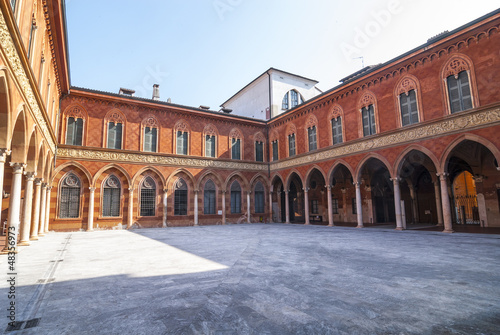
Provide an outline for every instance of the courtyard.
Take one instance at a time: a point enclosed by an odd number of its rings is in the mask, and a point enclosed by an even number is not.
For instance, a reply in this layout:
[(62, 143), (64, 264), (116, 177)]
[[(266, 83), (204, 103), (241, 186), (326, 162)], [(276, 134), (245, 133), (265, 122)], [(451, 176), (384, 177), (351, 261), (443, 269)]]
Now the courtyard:
[[(276, 224), (244, 224), (237, 225), (83, 232), (51, 233), (17, 253), (16, 304), (17, 330), (3, 328), (6, 334), (498, 334), (500, 321), (500, 235), (462, 233), (448, 234), (431, 231), (398, 231), (391, 229), (311, 226)], [(9, 284), (2, 279), (0, 287), (3, 314), (7, 313)], [(0, 258), (3, 275), (7, 277), (7, 257), (3, 254)]]

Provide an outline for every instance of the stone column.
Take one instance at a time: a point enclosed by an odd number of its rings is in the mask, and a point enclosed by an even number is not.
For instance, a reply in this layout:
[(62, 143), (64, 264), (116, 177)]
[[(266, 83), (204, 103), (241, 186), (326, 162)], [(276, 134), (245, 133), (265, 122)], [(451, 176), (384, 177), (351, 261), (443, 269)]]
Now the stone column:
[(129, 195), (128, 212), (128, 216), (127, 229), (129, 229), (132, 227), (133, 223), (133, 209), (134, 199), (133, 201), (134, 193), (134, 188), (129, 188)]
[(194, 190), (194, 225), (197, 226), (198, 226), (199, 222), (198, 224), (198, 190)]
[(19, 245), (23, 245), (25, 246), (29, 245), (31, 218), (33, 194), (33, 183), (35, 179), (35, 172), (25, 172), (26, 176), (25, 190), (25, 194), (23, 208), (23, 212), (22, 223), (20, 231), (20, 241)]
[(247, 191), (247, 223), (251, 223), (251, 191)]
[[(11, 161), (10, 166), (12, 167), (13, 171), (11, 190), (9, 204), (8, 223), (7, 227), (4, 251), (12, 251), (17, 252), (17, 235), (19, 230), (20, 220), (21, 191), (22, 183), (22, 175), (25, 164), (19, 163), (12, 163)], [(14, 240), (9, 241), (9, 236), (13, 236)]]
[(398, 178), (391, 178), (391, 181), (393, 181), (394, 191), (395, 217), (396, 215), (396, 230), (403, 230), (402, 216), (401, 207), (401, 199), (400, 184), (399, 186), (400, 179)]
[(88, 224), (87, 231), (93, 231), (94, 213), (95, 190), (95, 188), (93, 187), (91, 187), (89, 188), (90, 192), (89, 200), (88, 219)]
[(342, 209), (344, 213), (344, 222), (348, 222), (348, 214), (347, 203), (347, 199), (346, 195), (347, 193), (347, 189), (345, 188), (341, 188), (343, 203), (343, 209)]
[(167, 222), (168, 206), (168, 196), (167, 189), (164, 189), (163, 200), (163, 220), (162, 225), (163, 227), (167, 227)]
[(438, 221), (438, 226), (443, 226), (443, 214), (441, 200), (440, 191), (439, 182), (437, 179), (435, 182), (434, 180), (435, 197), (436, 205), (436, 209)]
[(39, 229), (38, 236), (45, 236), (45, 227), (44, 229), (46, 210), (46, 199), (47, 193), (46, 191), (47, 187), (47, 183), (42, 183), (41, 190), (40, 214), (39, 225)]
[(443, 218), (444, 228), (443, 232), (448, 233), (453, 233), (452, 225), (452, 221), (451, 210), (448, 191), (448, 182), (447, 184), (448, 174), (446, 173), (441, 173), (437, 175), (440, 177), (441, 195)]
[(51, 193), (51, 191), (52, 187), (48, 187), (47, 185), (47, 191), (46, 189), (47, 195), (46, 202), (45, 221), (44, 225), (45, 233), (48, 233), (49, 231), (49, 227), (50, 211)]
[(362, 228), (364, 227), (363, 222), (362, 204), (361, 189), (361, 182), (356, 182), (352, 183), (354, 184), (356, 192), (356, 202), (357, 222), (357, 228)]
[(310, 212), (309, 199), (308, 194), (309, 188), (303, 188), (304, 192), (304, 203), (305, 207), (304, 211), (305, 215), (305, 225), (309, 225), (310, 223), (310, 218), (309, 216)]
[(3, 222), (1, 217), (3, 198), (3, 192), (4, 176), (4, 172), (6, 157), (8, 155), (10, 155), (10, 151), (6, 149), (0, 149), (0, 225)]
[(221, 191), (222, 195), (222, 225), (225, 225), (226, 223), (226, 191)]
[(327, 196), (328, 214), (328, 218), (329, 224), (327, 225), (331, 227), (334, 226), (333, 217), (333, 208), (332, 197), (332, 193), (331, 189), (332, 187), (333, 186), (329, 185), (324, 186), (327, 188)]
[(273, 192), (271, 190), (269, 193), (269, 221), (270, 223), (273, 222), (273, 208), (272, 204), (273, 204), (272, 196)]
[(285, 191), (285, 210), (286, 222), (284, 223), (289, 224), (290, 222), (289, 204), (289, 190)]
[(411, 201), (412, 211), (412, 222), (415, 224), (419, 222), (418, 208), (417, 203), (416, 192), (415, 188), (412, 184), (408, 184), (410, 192)]
[(41, 190), (41, 187), (43, 179), (41, 178), (36, 178), (34, 182), (35, 184), (34, 200), (33, 203), (34, 204), (32, 212), (31, 233), (30, 240), (38, 240), (38, 234), (40, 215)]

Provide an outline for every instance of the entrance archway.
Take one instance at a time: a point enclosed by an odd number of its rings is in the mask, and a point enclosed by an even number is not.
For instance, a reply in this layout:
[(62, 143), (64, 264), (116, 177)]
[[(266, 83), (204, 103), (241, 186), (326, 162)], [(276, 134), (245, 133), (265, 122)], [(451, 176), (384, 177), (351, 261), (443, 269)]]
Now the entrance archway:
[(293, 172), (290, 176), (288, 180), (288, 205), (290, 222), (305, 222), (304, 207), (304, 202), (303, 185), (301, 179), (297, 173)]

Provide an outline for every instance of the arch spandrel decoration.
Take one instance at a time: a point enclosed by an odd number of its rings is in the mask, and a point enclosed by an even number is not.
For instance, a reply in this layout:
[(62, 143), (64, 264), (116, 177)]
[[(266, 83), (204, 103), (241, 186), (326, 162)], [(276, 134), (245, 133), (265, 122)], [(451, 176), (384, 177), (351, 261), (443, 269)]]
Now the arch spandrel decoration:
[(105, 181), (104, 186), (108, 188), (120, 188), (121, 186), (121, 184), (119, 178), (114, 175), (110, 175)]
[(120, 123), (124, 124), (125, 122), (125, 118), (121, 112), (117, 110), (116, 110), (108, 112), (105, 118), (106, 123), (107, 122)]
[(243, 138), (243, 136), (240, 130), (236, 128), (232, 130), (231, 131), (229, 135), (229, 138), (233, 138), (242, 140)]
[(155, 128), (159, 128), (159, 123), (155, 116), (151, 115), (149, 115), (142, 120), (142, 126), (145, 127)]
[(458, 56), (455, 56), (451, 59), (450, 59), (444, 69), (443, 75), (446, 78), (453, 75), (457, 80), (460, 72), (465, 71), (470, 71), (471, 67), (468, 61), (462, 57)]
[(399, 83), (396, 89), (396, 94), (399, 95), (404, 93), (404, 94), (408, 95), (411, 90), (413, 90), (417, 91), (417, 83), (414, 79), (409, 77), (404, 77)]
[(337, 104), (335, 104), (332, 109), (331, 113), (330, 114), (330, 119), (335, 119), (336, 121), (339, 117), (343, 117), (343, 110), (341, 106)]
[(265, 137), (264, 136), (261, 132), (259, 132), (255, 134), (254, 139), (255, 141), (265, 143), (266, 141)]
[(189, 132), (189, 127), (186, 121), (182, 120), (180, 120), (175, 124), (174, 129), (175, 131), (188, 132)]
[(211, 125), (213, 124), (209, 124), (205, 126), (203, 132), (204, 135), (215, 136), (217, 136), (217, 132), (215, 126)]
[(359, 100), (358, 103), (358, 109), (360, 110), (365, 107), (367, 107), (370, 105), (374, 105), (375, 107), (376, 100), (374, 95), (370, 92), (365, 92)]
[(75, 106), (70, 108), (66, 111), (66, 116), (67, 118), (72, 117), (76, 119), (80, 118), (84, 120), (86, 118), (84, 113), (79, 106)]
[(318, 122), (317, 118), (313, 115), (310, 115), (308, 119), (307, 120), (305, 127), (306, 129), (316, 126), (317, 128)]
[(63, 180), (62, 186), (65, 187), (75, 188), (79, 188), (81, 187), (81, 183), (80, 178), (79, 178), (73, 173), (69, 173)]
[(294, 134), (298, 131), (297, 130), (296, 126), (292, 123), (287, 126), (287, 128), (286, 135), (288, 136), (292, 134)]
[(154, 180), (151, 176), (146, 176), (142, 182), (141, 184), (141, 188), (150, 189), (156, 189), (156, 184)]

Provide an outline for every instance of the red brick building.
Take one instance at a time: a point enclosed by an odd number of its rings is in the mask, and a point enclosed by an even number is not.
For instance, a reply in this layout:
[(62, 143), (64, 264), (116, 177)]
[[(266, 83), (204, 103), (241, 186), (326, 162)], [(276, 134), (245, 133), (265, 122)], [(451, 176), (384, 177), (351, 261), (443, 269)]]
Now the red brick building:
[[(2, 101), (6, 114), (1, 126), (6, 128), (5, 151), (3, 163), (24, 163), (24, 170), (44, 177), (34, 184), (27, 179), (13, 182), (19, 171), (8, 167), (2, 173), (4, 190), (17, 189), (1, 203), (12, 218), (8, 225), (20, 222), (25, 235), (36, 238), (36, 232), (105, 228), (156, 227), (269, 221), (350, 225), (394, 224), (398, 230), (417, 223), (443, 225), (444, 231), (452, 231), (452, 224), (474, 224), (490, 227), (500, 226), (500, 85), (499, 81), (500, 9), (451, 32), (439, 35), (420, 46), (383, 64), (366, 68), (342, 80), (341, 84), (266, 122), (202, 108), (193, 108), (156, 100), (132, 97), (125, 89), (121, 95), (68, 86), (64, 35), (59, 17), (45, 6), (47, 21), (55, 37), (52, 45), (55, 83), (60, 100), (59, 117), (39, 98), (43, 117), (36, 120), (50, 120), (49, 132), (58, 149), (51, 152), (50, 139), (27, 121), (20, 126), (18, 109), (12, 107), (13, 94), (3, 95)], [(13, 86), (9, 81), (15, 72), (7, 71), (4, 91), (9, 93)], [(21, 207), (18, 198), (33, 199), (33, 208)], [(8, 14), (10, 30), (14, 23), (13, 14)], [(2, 59), (5, 63), (14, 64), (16, 59)], [(3, 3), (3, 16), (10, 9)], [(38, 82), (30, 77), (31, 87)]]

